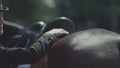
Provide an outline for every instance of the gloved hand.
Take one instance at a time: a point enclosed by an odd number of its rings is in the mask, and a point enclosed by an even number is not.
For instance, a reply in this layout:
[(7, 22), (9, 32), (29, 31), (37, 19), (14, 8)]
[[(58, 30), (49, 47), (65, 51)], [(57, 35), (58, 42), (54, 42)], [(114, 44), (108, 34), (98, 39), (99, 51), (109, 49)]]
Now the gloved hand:
[(40, 40), (45, 44), (45, 48), (49, 48), (53, 43), (62, 38), (69, 34), (69, 32), (63, 29), (59, 28), (60, 29), (56, 28), (58, 29), (53, 29), (49, 31), (44, 33), (41, 37)]
[(59, 39), (60, 39), (69, 34), (70, 33), (63, 29), (53, 29), (49, 31), (44, 33), (44, 34), (33, 43), (34, 48), (36, 48), (41, 54), (45, 54), (49, 49), (53, 43), (57, 41)]
[(60, 39), (64, 37), (69, 34), (69, 32), (63, 29), (59, 28), (60, 29), (53, 29), (43, 34), (44, 35), (53, 35), (58, 39)]

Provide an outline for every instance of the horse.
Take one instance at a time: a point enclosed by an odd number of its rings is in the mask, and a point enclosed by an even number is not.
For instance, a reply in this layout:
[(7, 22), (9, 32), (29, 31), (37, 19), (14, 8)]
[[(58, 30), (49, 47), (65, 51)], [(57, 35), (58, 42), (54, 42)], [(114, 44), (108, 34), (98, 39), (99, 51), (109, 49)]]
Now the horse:
[(31, 68), (120, 68), (120, 38), (120, 34), (104, 29), (98, 28), (93, 28), (95, 29), (90, 29), (76, 32), (69, 35), (61, 39), (53, 44), (46, 55), (40, 60), (37, 62), (31, 65)]

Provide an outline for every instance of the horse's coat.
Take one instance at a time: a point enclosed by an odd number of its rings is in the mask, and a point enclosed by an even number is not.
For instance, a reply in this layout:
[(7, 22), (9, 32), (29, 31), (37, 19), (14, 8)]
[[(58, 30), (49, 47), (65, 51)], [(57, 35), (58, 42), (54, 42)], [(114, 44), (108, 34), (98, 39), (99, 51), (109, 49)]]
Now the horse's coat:
[(82, 31), (77, 32), (70, 35), (64, 38), (53, 44), (53, 45), (50, 50), (49, 49), (48, 55), (49, 56), (45, 57), (49, 59), (45, 60), (44, 59), (39, 62), (47, 64), (44, 66), (46, 67), (39, 67), (43, 65), (42, 63), (42, 65), (39, 63), (32, 65), (32, 68), (120, 68), (120, 58), (119, 51), (120, 35), (114, 32), (97, 28), (99, 29), (93, 29)]

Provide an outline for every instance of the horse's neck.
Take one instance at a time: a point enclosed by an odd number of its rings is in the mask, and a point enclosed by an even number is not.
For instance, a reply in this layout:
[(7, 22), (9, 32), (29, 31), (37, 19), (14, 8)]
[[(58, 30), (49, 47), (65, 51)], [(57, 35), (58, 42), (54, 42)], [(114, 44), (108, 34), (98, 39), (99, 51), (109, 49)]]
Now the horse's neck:
[[(82, 45), (87, 47), (89, 50), (89, 46), (88, 48), (87, 45), (92, 46), (93, 46), (93, 43), (95, 46), (99, 46), (97, 45), (101, 44), (99, 45), (104, 46), (101, 48), (105, 48), (104, 47), (105, 46), (107, 45), (103, 45), (102, 44), (107, 42), (108, 45), (112, 43), (110, 42), (118, 42), (120, 39), (120, 35), (116, 33), (106, 30), (102, 29), (92, 29), (94, 30), (90, 30), (80, 31), (67, 36), (67, 37), (64, 38), (60, 40), (53, 44), (53, 47), (50, 49), (48, 57), (49, 55), (49, 59), (51, 59), (51, 61), (48, 61), (52, 63), (49, 63), (56, 67), (58, 66), (55, 64), (59, 63), (57, 64), (61, 63), (60, 66), (63, 66), (61, 65), (62, 63), (64, 67), (65, 66), (64, 64), (65, 62), (63, 61), (70, 61), (65, 59), (69, 59), (65, 57), (69, 57), (70, 59), (71, 60), (78, 60), (78, 58), (74, 58), (75, 57), (78, 55), (72, 55), (77, 53), (75, 52), (77, 51), (73, 51), (73, 48), (78, 48), (80, 47), (76, 47), (79, 46), (81, 47), (79, 48), (82, 48)], [(95, 47), (94, 46), (93, 50), (96, 51), (95, 49), (100, 47)], [(40, 67), (41, 66), (33, 67), (35, 66), (31, 67), (34, 68)], [(45, 61), (45, 59), (44, 57), (43, 61), (40, 62), (43, 62)], [(73, 57), (73, 58), (70, 58), (70, 56)], [(38, 65), (41, 65), (39, 62)], [(48, 67), (44, 67), (42, 68), (46, 68)], [(102, 50), (99, 51), (103, 52)], [(70, 62), (73, 64), (75, 63)], [(79, 59), (83, 60), (80, 58), (79, 58)], [(112, 47), (114, 46), (109, 46)], [(56, 61), (57, 63), (54, 62)], [(117, 49), (116, 47), (115, 49)], [(81, 50), (79, 49), (77, 49), (79, 50)], [(87, 53), (89, 53), (88, 51)], [(87, 57), (86, 55), (85, 57)], [(43, 63), (42, 65), (44, 65)], [(60, 68), (59, 66), (58, 68)], [(84, 48), (83, 49), (84, 51)], [(69, 52), (71, 53), (68, 53)], [(91, 52), (90, 53), (91, 55)], [(61, 62), (62, 61), (64, 62)], [(79, 66), (79, 63), (78, 64)]]
[(37, 62), (33, 64), (32, 63), (30, 68), (48, 68), (48, 54), (46, 54), (46, 55), (42, 57), (42, 59)]

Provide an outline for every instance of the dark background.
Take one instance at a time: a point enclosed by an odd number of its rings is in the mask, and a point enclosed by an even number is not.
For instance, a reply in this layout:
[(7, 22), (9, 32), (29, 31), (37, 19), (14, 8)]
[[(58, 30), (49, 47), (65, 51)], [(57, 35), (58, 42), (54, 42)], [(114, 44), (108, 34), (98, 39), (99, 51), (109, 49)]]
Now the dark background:
[(75, 24), (76, 28), (76, 31), (87, 29), (94, 28), (102, 28), (114, 31), (119, 33), (120, 31), (120, 0), (4, 0), (4, 4), (10, 8), (11, 9), (7, 12), (5, 12), (4, 20), (10, 21), (21, 25), (26, 25), (39, 21), (44, 21), (45, 23), (49, 23), (52, 19), (63, 16), (67, 17), (71, 19), (72, 19)]

